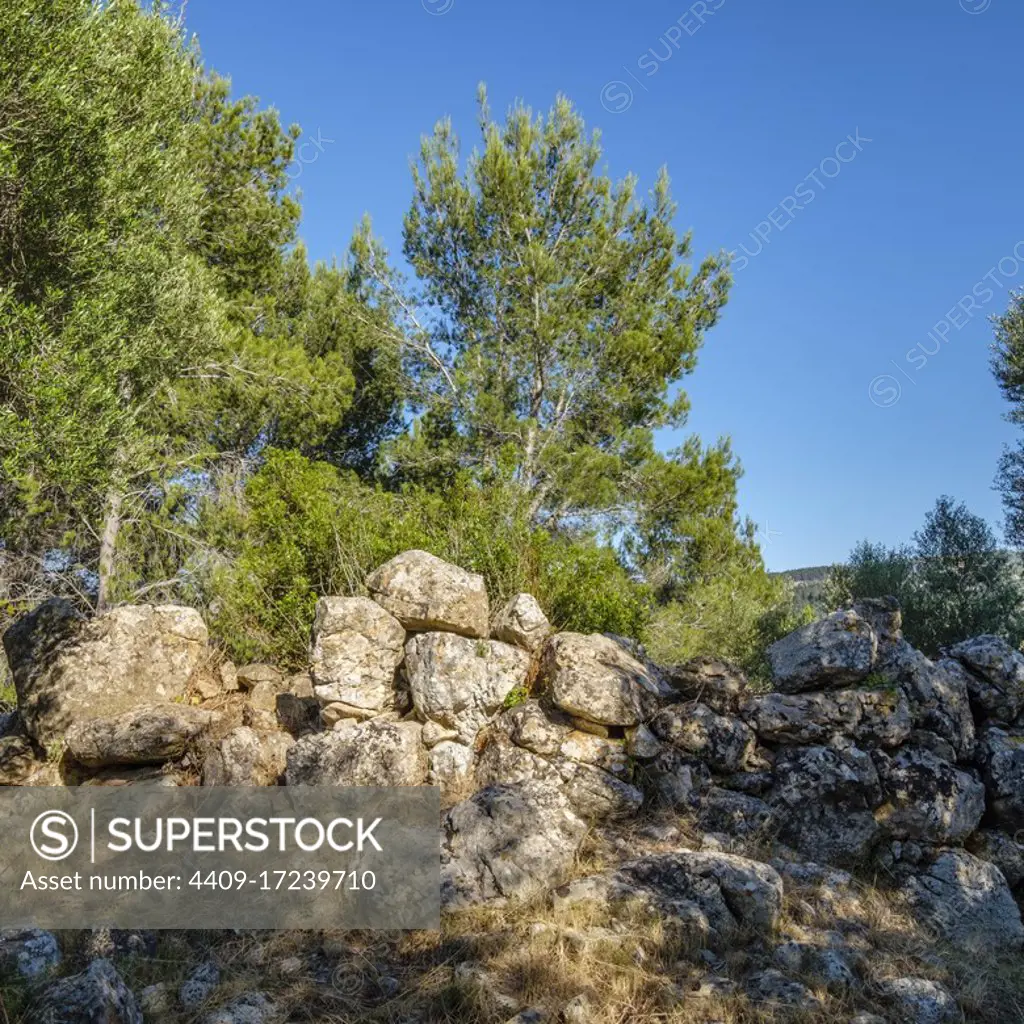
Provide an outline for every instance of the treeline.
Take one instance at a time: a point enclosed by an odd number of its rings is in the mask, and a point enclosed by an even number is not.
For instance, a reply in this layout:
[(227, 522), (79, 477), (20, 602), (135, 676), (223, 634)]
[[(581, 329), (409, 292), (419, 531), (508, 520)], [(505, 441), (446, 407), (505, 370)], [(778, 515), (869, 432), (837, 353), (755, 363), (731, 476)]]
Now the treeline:
[(751, 662), (765, 639), (789, 623), (787, 594), (764, 570), (751, 525), (737, 517), (736, 485), (741, 470), (726, 439), (707, 446), (693, 436), (671, 454), (655, 450), (654, 430), (685, 425), (689, 404), (678, 383), (694, 369), (699, 348), (726, 301), (731, 278), (721, 255), (693, 262), (690, 238), (672, 228), (676, 210), (664, 171), (644, 198), (632, 177), (616, 182), (601, 174), (599, 141), (564, 97), (543, 117), (519, 105), (495, 121), (481, 91), (478, 147), (463, 155), (451, 123), (442, 120), (422, 142), (404, 223), (402, 257), (412, 273), (403, 278), (366, 221), (356, 229), (343, 262), (312, 265), (296, 233), (301, 211), (287, 179), (300, 132), (211, 72), (172, 11), (127, 0), (10, 0), (0, 8), (0, 573), (9, 611), (59, 591), (97, 609), (124, 601), (182, 601), (203, 607), (219, 640), (236, 658), (302, 661), (316, 595), (357, 592), (367, 571), (403, 548), (422, 547), (484, 574), (496, 600), (522, 588), (535, 592), (558, 627), (649, 636), (664, 659), (711, 651)]

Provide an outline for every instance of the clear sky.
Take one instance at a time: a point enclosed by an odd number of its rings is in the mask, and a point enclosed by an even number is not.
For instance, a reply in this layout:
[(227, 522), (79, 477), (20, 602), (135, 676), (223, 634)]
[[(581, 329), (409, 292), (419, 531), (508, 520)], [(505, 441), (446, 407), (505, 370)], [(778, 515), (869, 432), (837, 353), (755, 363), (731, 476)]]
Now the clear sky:
[(341, 253), (364, 210), (394, 253), (401, 248), (401, 219), (410, 198), (409, 162), (423, 133), (447, 113), (468, 145), (475, 142), (475, 88), (484, 80), (497, 116), (517, 97), (545, 111), (558, 91), (568, 95), (603, 136), (609, 174), (637, 173), (645, 190), (664, 163), (672, 175), (680, 229), (693, 228), (695, 252), (736, 250), (736, 283), (721, 324), (709, 335), (696, 372), (685, 382), (694, 408), (688, 428), (709, 440), (728, 433), (744, 466), (740, 509), (758, 522), (768, 568), (782, 569), (841, 560), (857, 540), (906, 541), (940, 492), (953, 494), (999, 527), (1002, 513), (991, 484), (1002, 445), (1013, 436), (988, 366), (992, 315), (1007, 306), (1007, 288), (1024, 286), (1024, 133), (1021, 124), (1022, 0), (736, 0), (613, 2), (454, 0), (190, 0), (186, 15), (209, 64), (304, 128), (303, 162), (294, 172), (305, 203), (302, 233), (315, 259)]

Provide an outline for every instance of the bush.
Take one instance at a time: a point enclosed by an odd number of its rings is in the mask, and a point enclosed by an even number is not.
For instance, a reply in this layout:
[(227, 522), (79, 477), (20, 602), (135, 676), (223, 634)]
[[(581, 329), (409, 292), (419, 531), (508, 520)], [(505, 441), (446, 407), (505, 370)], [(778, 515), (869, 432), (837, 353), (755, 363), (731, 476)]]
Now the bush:
[(520, 590), (534, 593), (557, 628), (588, 632), (615, 632), (642, 638), (651, 613), (647, 589), (629, 576), (614, 552), (586, 534), (552, 536), (531, 526), (509, 492), (496, 485), (485, 490), (461, 478), (443, 496), (414, 486), (396, 494), (366, 485), (356, 475), (290, 452), (273, 451), (248, 483), (242, 500), (212, 505), (205, 510), (204, 533), (216, 538), (221, 557), (202, 581), (202, 595), (214, 637), (236, 661), (270, 660), (295, 669), (305, 664), (316, 600), (322, 595), (350, 595), (364, 592), (363, 581), (373, 569), (405, 549), (420, 548), (484, 576), (494, 608)]

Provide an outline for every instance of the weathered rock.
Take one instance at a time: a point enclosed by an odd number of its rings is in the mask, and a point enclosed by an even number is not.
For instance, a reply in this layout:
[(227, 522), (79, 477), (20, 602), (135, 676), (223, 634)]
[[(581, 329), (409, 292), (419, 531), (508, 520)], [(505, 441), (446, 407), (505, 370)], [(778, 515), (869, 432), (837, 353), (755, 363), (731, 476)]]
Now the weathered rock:
[(14, 786), (27, 784), (33, 775), (42, 767), (42, 763), (37, 757), (36, 751), (30, 740), (23, 736), (8, 736), (0, 740), (0, 785)]
[(852, 607), (854, 612), (869, 624), (876, 635), (880, 644), (902, 641), (902, 614), (898, 600), (891, 596), (877, 598), (867, 598), (854, 601)]
[(966, 678), (971, 701), (981, 716), (1005, 723), (1012, 723), (1024, 709), (1024, 656), (1004, 640), (993, 635), (983, 635), (962, 642), (950, 648), (949, 654), (969, 670)]
[(853, 685), (866, 678), (872, 670), (877, 651), (877, 639), (869, 624), (852, 610), (837, 612), (800, 628), (770, 646), (767, 654), (777, 689), (784, 693), (796, 693), (818, 689), (828, 689)]
[(240, 684), (238, 680), (238, 670), (234, 663), (229, 660), (225, 660), (219, 665), (217, 670), (221, 685), (224, 692), (237, 692), (240, 688)]
[(543, 784), (489, 786), (449, 810), (443, 819), (442, 864), (442, 906), (457, 909), (492, 900), (522, 896), (559, 884), (571, 868), (588, 826), (572, 812), (563, 794)]
[(731, 714), (735, 712), (746, 695), (748, 683), (745, 674), (737, 666), (725, 661), (709, 657), (699, 657), (682, 664), (670, 667), (664, 670), (669, 686), (686, 699), (703, 703), (721, 714)]
[(288, 751), (285, 779), (288, 785), (378, 786), (412, 786), (424, 784), (427, 772), (426, 751), (421, 742), (421, 726), (414, 722), (397, 722), (375, 719), (343, 730), (307, 736), (295, 743)]
[(706, 783), (710, 773), (705, 765), (689, 761), (681, 751), (671, 747), (662, 751), (647, 767), (647, 773), (650, 780), (655, 804), (682, 811), (691, 809), (699, 793)]
[(489, 737), (476, 764), (476, 778), (479, 785), (536, 784), (560, 792), (574, 813), (587, 820), (599, 819), (622, 814), (636, 813), (642, 803), (643, 793), (625, 779), (596, 766), (571, 760), (559, 754), (549, 758), (538, 755), (515, 745), (503, 731), (496, 730)]
[(570, 733), (571, 728), (567, 723), (555, 721), (546, 714), (535, 700), (531, 700), (515, 707), (502, 714), (499, 721), (501, 727), (516, 745), (539, 755), (552, 756), (557, 754), (565, 737)]
[(283, 684), (283, 677), (281, 671), (272, 665), (264, 663), (250, 663), (237, 668), (235, 672), (235, 678), (241, 689), (250, 690), (260, 683), (267, 683), (276, 684), (280, 689)]
[(757, 741), (754, 733), (744, 722), (732, 717), (718, 714), (699, 701), (666, 708), (650, 721), (650, 728), (656, 737), (688, 754), (706, 761), (714, 771), (733, 772), (743, 768)]
[(630, 772), (630, 764), (622, 741), (602, 738), (577, 731), (572, 731), (564, 739), (559, 749), (561, 756), (569, 761), (596, 766), (620, 777), (627, 777)]
[(18, 696), (19, 708), (28, 733), (44, 747), (61, 738), (72, 723), (115, 716), (143, 704), (176, 700), (184, 695), (194, 672), (205, 658), (208, 635), (205, 624), (196, 609), (174, 606), (129, 606), (117, 608), (86, 623), (65, 600), (48, 601), (10, 627), (4, 636), (4, 644)]
[(645, 905), (659, 916), (687, 927), (695, 926), (703, 935), (712, 932), (724, 935), (741, 926), (768, 933), (777, 925), (782, 906), (783, 886), (778, 873), (768, 865), (729, 854), (705, 852), (680, 851), (675, 853), (650, 855), (625, 864), (613, 870), (572, 882), (556, 892), (556, 904), (569, 906), (584, 903)]
[(554, 704), (574, 716), (609, 726), (634, 726), (647, 718), (657, 707), (660, 690), (658, 682), (639, 661), (629, 655), (613, 640), (597, 634), (588, 636), (574, 633), (561, 633), (550, 639), (545, 646), (542, 658), (541, 678), (549, 687)]
[(97, 959), (82, 973), (58, 981), (48, 987), (42, 999), (42, 1020), (50, 1024), (143, 1024), (143, 1017), (135, 998), (111, 963), (104, 959)]
[(316, 696), (324, 703), (340, 702), (357, 707), (375, 710), (393, 705), (396, 672), (403, 659), (406, 631), (399, 621), (376, 602), (364, 597), (326, 597), (317, 602), (312, 635), (311, 668)]
[(900, 890), (920, 918), (944, 940), (966, 952), (1019, 949), (1024, 941), (1024, 933), (1020, 913), (1002, 873), (995, 866), (960, 849), (941, 850), (923, 865), (913, 865)]
[(203, 785), (254, 786), (274, 784), (285, 770), (287, 753), (294, 741), (291, 736), (281, 732), (274, 732), (262, 737), (250, 727), (240, 726), (224, 736), (214, 748), (208, 752), (203, 765)]
[(842, 865), (858, 861), (864, 857), (878, 837), (879, 828), (872, 811), (882, 803), (882, 792), (876, 769), (869, 755), (850, 743), (840, 747), (821, 747), (785, 748), (778, 755), (774, 768), (776, 783), (768, 797), (780, 826), (780, 839), (813, 860)]
[(407, 630), (424, 631), (446, 631), (470, 637), (487, 638), (489, 630), (489, 609), (487, 592), (483, 577), (466, 571), (424, 551), (411, 550), (400, 554), (379, 568), (367, 578), (366, 585), (373, 599), (396, 618)]
[(820, 1003), (816, 996), (803, 984), (787, 977), (773, 967), (756, 973), (747, 979), (745, 986), (746, 992), (752, 1001), (774, 1006), (789, 1007), (810, 1011), (820, 1008)]
[(981, 782), (926, 750), (907, 747), (890, 757), (880, 751), (876, 753), (874, 760), (882, 786), (885, 802), (876, 813), (876, 819), (882, 823), (888, 835), (897, 839), (939, 844), (959, 844), (978, 827), (985, 810), (985, 790)]
[(226, 1005), (215, 1010), (202, 1018), (202, 1024), (276, 1024), (284, 1018), (283, 1012), (264, 994), (256, 992), (248, 992), (234, 999)]
[(499, 613), (494, 623), (491, 635), (497, 640), (520, 647), (532, 653), (538, 651), (551, 632), (551, 625), (536, 599), (530, 594), (520, 593), (509, 600)]
[(77, 762), (88, 767), (160, 763), (177, 758), (215, 722), (218, 716), (209, 711), (188, 705), (167, 703), (141, 706), (112, 717), (93, 718), (72, 725), (66, 733), (66, 743), (69, 754)]
[(320, 721), (326, 729), (333, 729), (342, 722), (348, 720), (365, 721), (375, 717), (380, 713), (369, 709), (359, 708), (340, 702), (333, 702), (320, 709)]
[(642, 723), (640, 725), (627, 729), (625, 733), (626, 737), (626, 751), (629, 756), (639, 760), (651, 760), (658, 756), (664, 748), (662, 743), (646, 725)]
[(12, 968), (23, 978), (38, 978), (59, 964), (61, 960), (60, 950), (55, 936), (50, 932), (34, 928), (8, 929), (0, 931), (0, 964)]
[(772, 823), (772, 809), (763, 801), (755, 797), (712, 786), (701, 798), (698, 819), (701, 828), (707, 832), (718, 832), (733, 836), (748, 836), (764, 830)]
[(208, 961), (198, 966), (189, 976), (181, 986), (178, 993), (178, 1001), (185, 1010), (195, 1010), (208, 1001), (220, 984), (220, 969), (212, 962)]
[(835, 991), (843, 991), (858, 983), (853, 964), (858, 955), (836, 935), (825, 944), (820, 945), (810, 942), (792, 940), (777, 946), (773, 954), (773, 961), (782, 970), (809, 976), (829, 989)]
[(966, 760), (972, 755), (975, 742), (975, 728), (968, 695), (968, 673), (959, 663), (951, 659), (943, 659), (934, 663), (903, 640), (889, 646), (882, 674), (898, 683), (908, 697), (914, 729), (931, 732), (949, 742), (955, 750), (957, 759)]
[(406, 646), (405, 672), (415, 709), (423, 717), (455, 730), (463, 744), (471, 744), (479, 732), (501, 708), (509, 693), (525, 684), (530, 664), (530, 655), (521, 649), (498, 641), (475, 640), (449, 633), (429, 632), (411, 637)]
[(429, 720), (424, 723), (421, 738), (424, 745), (429, 749), (440, 743), (448, 741), (458, 741), (459, 735), (457, 730), (446, 727)]
[(882, 689), (866, 689), (838, 690), (822, 693), (785, 694), (769, 693), (752, 697), (743, 702), (739, 714), (755, 730), (762, 741), (769, 743), (806, 745), (827, 743), (834, 735), (844, 735), (868, 745), (897, 746), (906, 741), (911, 731), (911, 716), (907, 698), (894, 686)]
[(475, 757), (471, 747), (452, 741), (443, 741), (430, 748), (427, 757), (428, 764), (427, 783), (441, 787), (442, 798), (448, 798), (454, 794), (459, 794), (472, 775)]
[(882, 997), (890, 1003), (897, 1016), (897, 1020), (911, 1024), (947, 1024), (961, 1019), (957, 1003), (946, 989), (940, 983), (920, 978), (904, 977), (884, 980), (877, 984)]
[(989, 797), (989, 809), (993, 822), (1010, 832), (1016, 832), (1024, 828), (1024, 731), (988, 727), (981, 734), (977, 752), (977, 761), (982, 769), (982, 774)]
[(1016, 890), (1024, 883), (1024, 846), (1013, 837), (997, 829), (980, 829), (967, 840), (966, 847), (970, 853), (995, 865), (1002, 873), (1011, 889)]
[(319, 700), (314, 696), (301, 697), (290, 691), (277, 694), (275, 701), (275, 711), (277, 719), (283, 729), (295, 737), (299, 737), (317, 729), (321, 714)]

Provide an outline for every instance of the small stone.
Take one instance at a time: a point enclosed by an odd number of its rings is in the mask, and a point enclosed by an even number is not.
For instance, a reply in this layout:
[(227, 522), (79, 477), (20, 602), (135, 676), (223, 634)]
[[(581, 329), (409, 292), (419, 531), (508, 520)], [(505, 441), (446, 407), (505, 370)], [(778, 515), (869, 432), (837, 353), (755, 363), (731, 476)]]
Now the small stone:
[(492, 630), (493, 638), (522, 648), (534, 654), (539, 649), (551, 631), (551, 626), (539, 604), (532, 595), (521, 593), (510, 599), (498, 614)]
[(894, 1006), (902, 1019), (918, 1024), (942, 1024), (961, 1019), (956, 1002), (946, 989), (939, 983), (925, 979), (905, 977), (879, 982), (879, 990)]
[(206, 962), (195, 969), (179, 989), (178, 998), (180, 1005), (187, 1010), (195, 1010), (209, 999), (220, 983), (220, 971), (214, 963)]
[(42, 997), (39, 1020), (61, 1024), (143, 1024), (143, 1015), (134, 996), (109, 960), (97, 958), (82, 973), (59, 980), (48, 987)]
[(26, 978), (37, 978), (59, 964), (62, 959), (56, 937), (51, 932), (30, 928), (28, 929), (9, 929), (0, 931), (0, 963), (13, 966), (20, 976)]
[(250, 690), (257, 684), (262, 682), (275, 683), (280, 683), (282, 679), (282, 674), (276, 667), (263, 663), (251, 663), (236, 669), (236, 677), (240, 687), (245, 690)]
[(232, 661), (225, 661), (220, 664), (218, 671), (222, 687), (225, 692), (237, 692), (240, 687), (238, 676), (238, 670)]
[(333, 702), (321, 708), (320, 715), (321, 721), (325, 728), (332, 729), (345, 720), (366, 721), (377, 716), (379, 712), (368, 709), (360, 708), (341, 702)]

